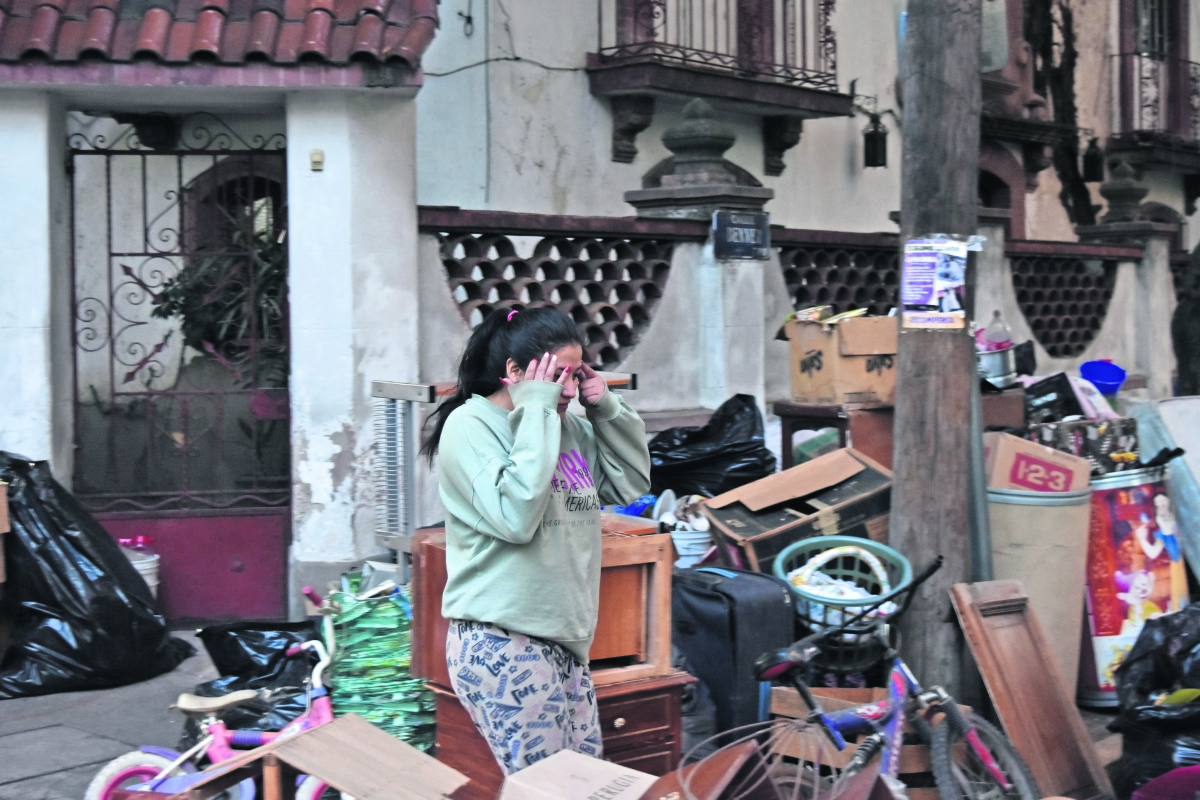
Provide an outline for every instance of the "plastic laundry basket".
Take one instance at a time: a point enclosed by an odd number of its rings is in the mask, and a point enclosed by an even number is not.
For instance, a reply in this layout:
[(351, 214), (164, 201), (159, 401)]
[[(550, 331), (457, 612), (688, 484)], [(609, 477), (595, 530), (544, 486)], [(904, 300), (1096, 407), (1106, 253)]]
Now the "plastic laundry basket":
[(1075, 697), (1085, 596), (1085, 584), (1091, 490), (1087, 489), (1074, 492), (1034, 492), (994, 488), (987, 491), (992, 545), (993, 575), (995, 579), (1017, 579), (1022, 581), (1030, 603), (1047, 635), (1069, 697)]
[[(900, 600), (902, 591), (912, 582), (913, 573), (909, 561), (894, 549), (868, 539), (848, 536), (825, 536), (806, 539), (793, 543), (780, 552), (773, 565), (774, 574), (786, 581), (796, 600), (796, 610), (802, 622), (813, 632), (834, 627), (856, 616), (865, 607), (892, 596)], [(877, 615), (834, 639), (825, 639), (818, 665), (830, 671), (844, 674), (864, 670), (875, 664), (882, 655), (881, 645), (870, 635), (879, 619)], [(875, 596), (871, 599), (834, 599), (811, 593), (788, 580), (788, 574), (816, 559), (823, 560), (836, 548), (859, 547), (871, 556), (875, 564), (855, 554), (839, 555), (820, 564), (819, 570), (832, 578), (851, 581)]]

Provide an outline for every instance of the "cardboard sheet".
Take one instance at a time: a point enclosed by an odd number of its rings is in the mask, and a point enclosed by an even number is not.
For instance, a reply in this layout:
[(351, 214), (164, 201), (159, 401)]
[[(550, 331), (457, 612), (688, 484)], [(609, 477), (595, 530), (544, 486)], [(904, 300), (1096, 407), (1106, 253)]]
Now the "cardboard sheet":
[(816, 493), (850, 478), (865, 468), (847, 450), (842, 449), (805, 463), (730, 491), (708, 501), (707, 505), (713, 508), (722, 508), (739, 501), (749, 509), (756, 512), (777, 504)]
[(561, 751), (506, 778), (498, 800), (591, 800), (598, 797), (607, 800), (637, 800), (658, 780), (655, 776), (623, 766), (570, 751)]

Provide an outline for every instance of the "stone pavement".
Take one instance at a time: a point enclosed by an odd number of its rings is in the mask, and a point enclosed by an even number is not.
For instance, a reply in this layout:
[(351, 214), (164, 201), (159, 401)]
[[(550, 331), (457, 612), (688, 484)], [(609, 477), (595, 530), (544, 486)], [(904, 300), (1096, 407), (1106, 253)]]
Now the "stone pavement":
[(179, 632), (174, 635), (189, 641), (198, 652), (170, 673), (142, 683), (114, 689), (50, 695), (40, 697), (0, 700), (0, 800), (80, 800), (94, 773), (108, 760), (143, 745), (177, 747), (183, 724), (183, 715), (168, 708), (182, 691), (190, 691), (197, 683), (218, 677), (200, 642), (189, 632)]

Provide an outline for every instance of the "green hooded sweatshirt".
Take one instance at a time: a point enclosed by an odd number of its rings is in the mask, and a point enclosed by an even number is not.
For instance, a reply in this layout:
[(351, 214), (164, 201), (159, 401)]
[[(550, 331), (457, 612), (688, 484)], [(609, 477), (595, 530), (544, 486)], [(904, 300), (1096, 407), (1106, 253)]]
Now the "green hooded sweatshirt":
[(447, 418), (438, 447), (439, 492), (446, 511), (447, 579), (442, 608), (444, 617), (490, 623), (513, 632), (556, 642), (571, 651), (585, 665), (597, 622), (601, 557), (600, 505), (630, 502), (648, 491), (650, 462), (642, 419), (616, 394), (608, 390), (596, 405), (586, 409), (587, 420), (555, 412), (562, 388), (548, 381), (523, 381), (509, 388), (515, 410), (508, 412), (481, 396), (473, 396)]

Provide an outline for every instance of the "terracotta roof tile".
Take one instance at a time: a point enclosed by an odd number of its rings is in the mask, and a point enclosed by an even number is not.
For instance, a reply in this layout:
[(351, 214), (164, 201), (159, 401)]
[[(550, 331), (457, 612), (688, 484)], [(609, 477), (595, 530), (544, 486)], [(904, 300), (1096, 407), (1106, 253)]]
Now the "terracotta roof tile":
[(292, 63), (296, 61), (299, 48), (305, 25), (301, 22), (285, 22), (281, 25), (275, 48), (274, 61), (278, 63)]
[(58, 28), (62, 15), (61, 9), (49, 4), (41, 4), (35, 10), (31, 19), (30, 29), (21, 52), (21, 56), (35, 55), (48, 57), (52, 54)]
[(184, 62), (189, 61), (192, 54), (191, 45), (195, 22), (175, 21), (171, 26), (166, 46), (166, 50), (162, 56), (163, 60), (170, 62)]
[(194, 28), (189, 54), (193, 57), (202, 53), (207, 53), (215, 58), (221, 56), (221, 36), (225, 21), (225, 16), (223, 12), (214, 8), (206, 8), (201, 11)]
[(76, 57), (81, 48), (81, 44), (87, 24), (82, 20), (74, 20), (68, 19), (63, 21), (56, 38), (53, 55), (54, 60)]
[[(290, 66), (309, 60), (336, 66), (364, 59), (370, 61), (398, 59), (416, 68), (438, 25), (436, 0), (0, 0), (0, 63), (39, 58), (54, 63), (69, 63), (84, 59), (124, 62), (145, 60), (174, 64), (205, 60), (235, 65), (256, 61)], [(300, 75), (295, 85), (303, 85), (308, 79)]]
[(280, 19), (277, 14), (266, 10), (256, 12), (250, 23), (249, 37), (243, 58), (248, 59), (254, 56), (268, 61), (275, 50), (275, 44), (280, 26)]
[(124, 20), (118, 19), (110, 50), (110, 58), (115, 61), (127, 62), (132, 60), (140, 31), (140, 20)]
[(78, 51), (81, 56), (93, 55), (106, 58), (110, 55), (113, 36), (116, 29), (117, 18), (113, 10), (101, 7), (95, 7), (89, 14), (83, 38)]
[(137, 40), (135, 44), (134, 57), (143, 56), (165, 57), (168, 37), (173, 21), (170, 12), (160, 8), (153, 8), (148, 10), (142, 20), (139, 28)]
[(373, 13), (363, 13), (354, 29), (354, 36), (351, 44), (349, 56), (351, 58), (368, 56), (376, 60), (380, 59), (383, 41), (383, 36), (385, 24), (381, 17)]
[[(313, 56), (325, 59), (329, 51), (329, 39), (333, 28), (334, 22), (332, 15), (327, 9), (321, 8), (310, 10), (306, 17), (303, 34), (298, 51), (298, 57)], [(314, 4), (322, 0), (312, 0)]]

